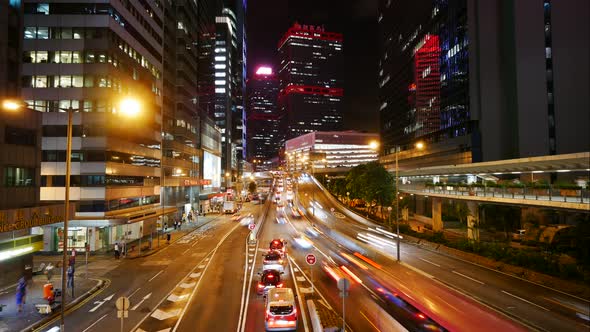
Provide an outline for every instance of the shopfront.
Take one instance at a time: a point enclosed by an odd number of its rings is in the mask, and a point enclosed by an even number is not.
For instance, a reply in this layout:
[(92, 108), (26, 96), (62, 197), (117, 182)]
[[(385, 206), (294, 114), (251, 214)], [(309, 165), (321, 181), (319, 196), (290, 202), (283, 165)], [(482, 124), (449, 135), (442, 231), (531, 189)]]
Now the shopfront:
[(33, 254), (43, 249), (45, 244), (43, 235), (32, 231), (46, 225), (64, 220), (63, 205), (53, 205), (51, 206), (5, 210), (0, 210), (0, 288), (14, 284), (20, 277), (24, 276), (29, 279), (32, 275), (33, 265)]

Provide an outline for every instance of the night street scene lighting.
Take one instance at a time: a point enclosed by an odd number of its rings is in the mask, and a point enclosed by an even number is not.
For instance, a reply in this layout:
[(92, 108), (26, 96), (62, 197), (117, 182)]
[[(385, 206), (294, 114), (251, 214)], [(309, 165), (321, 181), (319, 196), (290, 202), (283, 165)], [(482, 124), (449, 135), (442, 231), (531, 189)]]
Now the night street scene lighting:
[(0, 1), (0, 313), (0, 331), (178, 331), (584, 331), (590, 329), (590, 71), (590, 2), (585, 0), (487, 1), (462, 0), (248, 1), (126, 1), (102, 0), (54, 1)]

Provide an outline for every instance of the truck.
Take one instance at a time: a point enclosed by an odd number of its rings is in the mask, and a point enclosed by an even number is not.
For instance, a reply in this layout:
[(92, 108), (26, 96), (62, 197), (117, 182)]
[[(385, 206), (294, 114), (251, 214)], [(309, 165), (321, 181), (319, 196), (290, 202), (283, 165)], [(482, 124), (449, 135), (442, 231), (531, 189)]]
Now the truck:
[(235, 201), (224, 201), (223, 206), (223, 212), (226, 214), (232, 214), (236, 212), (237, 212), (236, 203)]

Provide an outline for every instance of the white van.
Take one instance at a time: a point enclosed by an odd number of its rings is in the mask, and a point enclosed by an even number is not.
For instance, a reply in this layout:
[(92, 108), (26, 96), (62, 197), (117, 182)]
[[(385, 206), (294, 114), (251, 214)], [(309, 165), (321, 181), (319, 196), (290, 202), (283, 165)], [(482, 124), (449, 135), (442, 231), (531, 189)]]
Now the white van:
[(297, 329), (297, 322), (298, 318), (294, 294), (292, 289), (288, 288), (273, 288), (268, 291), (266, 299), (265, 322), (265, 327), (266, 331), (288, 331)]

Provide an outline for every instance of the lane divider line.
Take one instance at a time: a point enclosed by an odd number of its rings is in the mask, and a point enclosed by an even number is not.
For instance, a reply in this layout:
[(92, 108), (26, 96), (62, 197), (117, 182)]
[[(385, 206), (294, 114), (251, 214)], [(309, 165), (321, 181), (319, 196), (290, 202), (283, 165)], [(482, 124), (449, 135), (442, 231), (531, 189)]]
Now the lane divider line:
[(361, 311), (359, 311), (361, 314), (369, 323), (375, 330), (381, 332), (381, 331), (377, 326), (373, 324), (369, 318)]
[(309, 332), (309, 327), (307, 321), (306, 310), (304, 310), (303, 304), (302, 297), (300, 293), (299, 288), (297, 283), (297, 279), (294, 274), (293, 267), (291, 263), (292, 259), (288, 259), (289, 265), (290, 270), (291, 268), (291, 274), (293, 281), (294, 286), (299, 304), (300, 309), (299, 312), (301, 313), (305, 332)]
[(440, 268), (442, 266), (429, 260), (423, 258), (419, 258), (419, 259), (432, 265), (436, 266)]
[(108, 315), (109, 314), (106, 314), (104, 315), (98, 319), (92, 324), (84, 330), (81, 332), (86, 332), (96, 325), (98, 323)]
[(475, 282), (481, 284), (481, 285), (485, 285), (485, 283), (469, 276), (465, 275), (454, 270), (451, 271), (451, 272), (458, 275)]
[(164, 270), (160, 270), (158, 273), (148, 280), (148, 282), (150, 282), (154, 279), (159, 275), (164, 272)]
[(198, 279), (198, 280), (189, 297), (187, 302), (181, 311), (180, 316), (176, 323), (172, 329), (172, 332), (176, 331), (185, 314), (187, 309), (191, 302), (201, 282), (204, 278), (204, 275), (209, 267), (213, 261), (212, 259), (220, 247), (225, 241), (229, 236), (232, 233), (238, 228), (239, 224), (235, 226), (227, 233), (224, 236), (218, 243), (211, 254), (207, 257), (205, 259), (207, 262), (202, 271), (202, 277)]
[(513, 297), (529, 304), (533, 305), (546, 311), (550, 311), (550, 310), (544, 307), (527, 300), (516, 295), (510, 293), (503, 290), (501, 292), (505, 294)]
[[(183, 283), (185, 278), (189, 277), (197, 268), (197, 265), (201, 265), (204, 261), (204, 257), (203, 259), (188, 272), (185, 277), (181, 278), (177, 284), (153, 307), (155, 308), (159, 307), (179, 286), (179, 285)], [(130, 331), (140, 331), (142, 330), (138, 328), (147, 318), (151, 316), (152, 312), (150, 312), (143, 317)], [(210, 255), (215, 249), (210, 250), (205, 256), (206, 257)]]

